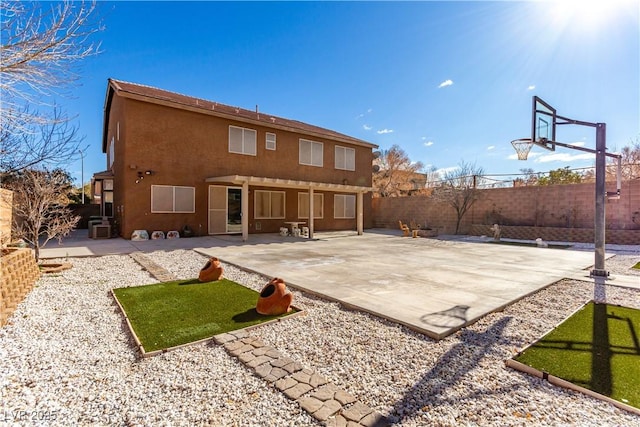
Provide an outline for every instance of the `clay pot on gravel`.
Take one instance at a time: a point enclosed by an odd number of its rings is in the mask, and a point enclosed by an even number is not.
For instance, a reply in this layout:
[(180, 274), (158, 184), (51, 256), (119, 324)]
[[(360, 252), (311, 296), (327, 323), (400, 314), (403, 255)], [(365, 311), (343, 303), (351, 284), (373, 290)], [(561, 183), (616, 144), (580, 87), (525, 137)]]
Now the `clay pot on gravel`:
[(266, 315), (278, 315), (286, 313), (290, 310), (290, 306), (293, 299), (293, 295), (286, 288), (285, 282), (279, 278), (274, 278), (266, 284), (260, 292), (260, 296), (257, 303), (256, 310), (259, 314)]
[(212, 256), (206, 264), (200, 271), (198, 279), (201, 282), (208, 282), (220, 280), (223, 276), (223, 268), (218, 258)]

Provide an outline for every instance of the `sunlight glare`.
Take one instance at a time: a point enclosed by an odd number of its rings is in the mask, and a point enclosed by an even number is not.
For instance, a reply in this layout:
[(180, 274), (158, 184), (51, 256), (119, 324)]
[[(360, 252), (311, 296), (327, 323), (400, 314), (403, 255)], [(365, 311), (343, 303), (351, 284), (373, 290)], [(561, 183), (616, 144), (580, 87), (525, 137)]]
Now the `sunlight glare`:
[(632, 10), (635, 6), (637, 13), (638, 4), (638, 0), (610, 0), (606, 1), (598, 0), (561, 0), (550, 3), (550, 12), (554, 24), (563, 26), (570, 25), (590, 29), (594, 29), (602, 25), (610, 24), (613, 19), (618, 15), (626, 13), (633, 13)]

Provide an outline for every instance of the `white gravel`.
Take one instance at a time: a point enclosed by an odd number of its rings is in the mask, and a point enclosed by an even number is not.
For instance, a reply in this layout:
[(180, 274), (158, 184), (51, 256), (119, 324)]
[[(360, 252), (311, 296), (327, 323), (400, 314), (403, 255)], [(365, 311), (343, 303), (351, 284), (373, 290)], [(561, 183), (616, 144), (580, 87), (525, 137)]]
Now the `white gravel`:
[[(10, 324), (0, 329), (0, 425), (150, 425), (299, 426), (318, 425), (317, 421), (264, 381), (256, 377), (220, 347), (210, 344), (198, 344), (145, 360), (138, 357), (121, 316), (109, 292), (111, 288), (155, 283), (154, 279), (127, 255), (72, 259), (73, 268), (55, 276), (44, 276), (10, 319)], [(337, 304), (294, 291), (294, 303), (308, 311), (307, 315), (250, 331), (276, 349), (319, 373), (402, 426), (523, 425), (640, 426), (640, 418), (595, 399), (564, 390), (505, 367), (504, 361), (564, 319), (593, 296), (593, 285), (588, 282), (565, 280), (507, 307), (503, 312), (490, 314), (474, 324), (439, 342), (368, 314), (347, 310)], [(208, 258), (188, 250), (154, 252), (145, 255), (180, 278), (195, 277)], [(606, 291), (607, 302), (640, 308), (640, 290), (609, 286)], [(225, 276), (259, 291), (267, 280), (225, 264)], [(640, 259), (640, 254), (619, 255), (606, 262), (612, 274), (636, 274), (628, 268)]]

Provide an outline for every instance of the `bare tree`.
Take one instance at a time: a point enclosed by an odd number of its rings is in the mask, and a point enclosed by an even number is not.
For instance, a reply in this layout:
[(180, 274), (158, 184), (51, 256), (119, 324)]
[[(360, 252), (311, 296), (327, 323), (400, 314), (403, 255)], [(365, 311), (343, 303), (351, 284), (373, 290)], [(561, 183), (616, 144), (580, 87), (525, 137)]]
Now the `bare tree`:
[(71, 232), (79, 220), (80, 216), (73, 216), (71, 211), (67, 206), (69, 202), (69, 195), (73, 190), (70, 174), (60, 169), (51, 171), (26, 169), (11, 176), (3, 181), (3, 187), (13, 191), (13, 207), (14, 211), (12, 228), (12, 232), (15, 238), (21, 238), (34, 247), (36, 260), (38, 260), (40, 248), (45, 246), (52, 239), (60, 240)]
[[(25, 132), (30, 130), (29, 124), (41, 124), (51, 123), (52, 117), (39, 113), (37, 109), (29, 109), (27, 105), (45, 105), (47, 97), (59, 94), (79, 78), (71, 66), (81, 60), (98, 53), (99, 45), (91, 41), (91, 36), (102, 29), (101, 25), (93, 21), (96, 3), (66, 1), (51, 3), (25, 2), (0, 0), (1, 33), (2, 46), (0, 52), (0, 80), (2, 131), (6, 129)], [(53, 120), (61, 118), (54, 114)]]
[(466, 213), (473, 205), (477, 201), (479, 194), (477, 187), (477, 181), (484, 173), (483, 169), (473, 164), (462, 161), (455, 170), (446, 172), (440, 186), (434, 189), (433, 195), (434, 199), (449, 204), (456, 212), (457, 217), (456, 222), (455, 234), (459, 234), (460, 224), (462, 219)]
[(16, 129), (4, 127), (0, 131), (0, 176), (13, 173), (20, 170), (31, 168), (37, 165), (41, 167), (51, 167), (66, 163), (78, 154), (80, 144), (83, 138), (79, 136), (77, 127), (73, 126), (58, 108), (54, 108), (52, 119), (47, 123), (24, 123), (18, 126), (22, 129)]
[[(621, 164), (622, 162), (622, 170), (621, 172), (623, 180), (631, 180), (640, 178), (640, 136), (637, 136), (634, 142), (633, 139), (628, 146), (623, 147), (620, 153), (622, 157)], [(614, 165), (607, 168), (607, 172), (613, 176), (616, 174), (617, 162), (615, 161), (610, 160), (608, 161)]]
[(537, 185), (539, 176), (532, 168), (521, 168), (520, 171), (523, 177), (519, 177), (515, 179), (514, 184), (516, 186), (524, 186)]
[(414, 194), (425, 187), (426, 181), (425, 175), (421, 173), (424, 165), (420, 162), (412, 162), (404, 150), (397, 145), (393, 145), (390, 149), (382, 151), (380, 156), (373, 161), (378, 170), (373, 175), (373, 179), (374, 195), (381, 197), (396, 197)]

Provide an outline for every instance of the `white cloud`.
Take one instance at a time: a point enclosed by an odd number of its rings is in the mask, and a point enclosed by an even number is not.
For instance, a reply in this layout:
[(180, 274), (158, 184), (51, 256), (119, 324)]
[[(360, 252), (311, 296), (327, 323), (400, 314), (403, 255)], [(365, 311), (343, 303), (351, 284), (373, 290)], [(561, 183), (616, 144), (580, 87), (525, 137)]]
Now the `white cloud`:
[(380, 134), (387, 134), (395, 132), (391, 129), (384, 128), (386, 129), (378, 130), (377, 133)]
[(536, 87), (535, 85), (531, 85), (529, 86), (528, 86), (527, 90), (530, 91), (534, 90)]
[(453, 81), (450, 79), (448, 79), (439, 84), (438, 88), (442, 88), (444, 87), (453, 85)]
[(366, 113), (362, 113), (357, 116), (356, 119), (361, 119), (365, 117), (365, 115), (369, 114), (373, 111), (372, 108), (368, 108), (370, 109), (367, 109)]
[(459, 169), (459, 166), (451, 166), (453, 167), (441, 168), (436, 170), (435, 173), (436, 173), (440, 176), (443, 177), (448, 173), (452, 173)]
[(368, 131), (372, 129), (372, 127), (365, 124), (364, 123), (363, 128), (364, 130)]
[(493, 145), (489, 146), (488, 145), (487, 150), (490, 151), (495, 149), (495, 146)]
[(432, 141), (427, 141), (423, 142), (423, 144), (425, 147), (429, 147), (433, 145), (435, 143)]

